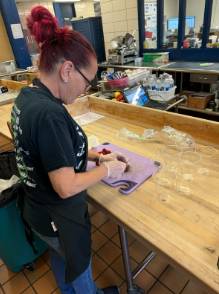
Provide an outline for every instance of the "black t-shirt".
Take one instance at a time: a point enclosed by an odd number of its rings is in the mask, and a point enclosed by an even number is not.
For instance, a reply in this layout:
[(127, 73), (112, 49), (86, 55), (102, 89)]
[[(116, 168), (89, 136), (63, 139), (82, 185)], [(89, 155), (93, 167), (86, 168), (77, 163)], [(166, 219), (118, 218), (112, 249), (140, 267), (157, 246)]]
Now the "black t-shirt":
[(17, 166), (21, 177), (26, 196), (25, 201), (24, 217), (34, 229), (43, 235), (52, 236), (57, 236), (57, 232), (54, 232), (51, 224), (52, 220), (45, 208), (45, 204), (50, 204), (62, 200), (54, 190), (49, 179), (48, 173), (63, 167), (73, 167), (76, 173), (80, 172), (80, 168), (83, 164), (86, 155), (85, 148), (85, 135), (62, 104), (61, 100), (54, 97), (51, 93), (38, 79), (34, 79), (32, 83), (41, 84), (42, 88), (30, 87), (25, 87), (21, 89), (20, 93), (16, 99), (12, 109), (11, 119), (16, 153)]

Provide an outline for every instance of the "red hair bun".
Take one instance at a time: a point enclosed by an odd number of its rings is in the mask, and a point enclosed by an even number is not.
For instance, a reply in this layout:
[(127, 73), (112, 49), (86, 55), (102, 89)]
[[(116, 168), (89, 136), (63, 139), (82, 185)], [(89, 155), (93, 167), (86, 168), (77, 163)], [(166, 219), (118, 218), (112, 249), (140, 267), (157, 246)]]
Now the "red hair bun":
[(58, 19), (53, 16), (50, 12), (50, 11), (45, 8), (42, 6), (35, 6), (31, 11), (30, 15), (27, 16), (27, 26), (30, 31), (31, 35), (34, 35), (36, 40), (38, 44), (42, 43), (47, 40), (53, 38), (58, 28), (57, 23), (58, 25)]
[(41, 50), (39, 66), (39, 70), (47, 73), (52, 71), (57, 63), (60, 63), (62, 60), (66, 60), (70, 61), (78, 67), (81, 68), (88, 68), (91, 62), (90, 61), (92, 57), (96, 59), (96, 55), (94, 50), (88, 41), (83, 35), (76, 31), (69, 29), (69, 27), (58, 27), (58, 19), (53, 16), (48, 9), (42, 6), (34, 6), (27, 18), (27, 26), (30, 31), (31, 35), (34, 35), (37, 42)]

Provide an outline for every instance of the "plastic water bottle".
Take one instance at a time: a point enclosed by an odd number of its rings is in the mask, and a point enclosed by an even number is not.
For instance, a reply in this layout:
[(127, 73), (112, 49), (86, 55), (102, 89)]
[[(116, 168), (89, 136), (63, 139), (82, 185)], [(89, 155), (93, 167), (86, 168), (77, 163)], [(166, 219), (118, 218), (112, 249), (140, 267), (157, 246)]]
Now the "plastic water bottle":
[(159, 80), (157, 80), (156, 85), (156, 89), (157, 91), (161, 91), (162, 85), (161, 81)]
[(143, 83), (143, 87), (146, 89), (150, 88), (149, 87), (149, 82), (147, 78), (144, 78)]
[(169, 91), (170, 87), (170, 84), (169, 79), (165, 79), (164, 84), (164, 91)]
[(152, 90), (156, 90), (156, 84), (157, 80), (155, 76), (153, 74), (152, 83)]
[(170, 84), (170, 88), (173, 88), (174, 86), (174, 80), (172, 76), (170, 76), (169, 80)]
[(151, 90), (152, 90), (153, 82), (152, 78), (149, 78), (148, 81), (148, 89)]

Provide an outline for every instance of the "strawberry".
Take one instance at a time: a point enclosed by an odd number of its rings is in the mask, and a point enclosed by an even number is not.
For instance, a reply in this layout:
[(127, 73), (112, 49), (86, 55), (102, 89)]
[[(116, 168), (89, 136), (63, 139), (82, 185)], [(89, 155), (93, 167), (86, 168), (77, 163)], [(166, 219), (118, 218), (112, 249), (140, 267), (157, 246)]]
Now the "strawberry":
[(129, 170), (130, 166), (131, 165), (126, 164), (126, 167), (125, 172), (127, 172)]

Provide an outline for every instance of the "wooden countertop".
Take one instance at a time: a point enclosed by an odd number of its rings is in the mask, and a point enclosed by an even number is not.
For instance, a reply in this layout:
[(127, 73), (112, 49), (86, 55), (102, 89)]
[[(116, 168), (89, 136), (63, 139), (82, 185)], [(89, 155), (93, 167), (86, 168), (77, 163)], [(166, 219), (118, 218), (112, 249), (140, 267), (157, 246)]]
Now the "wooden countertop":
[[(199, 176), (196, 181), (191, 195), (185, 196), (175, 193), (171, 203), (161, 203), (156, 199), (155, 186), (151, 177), (129, 195), (120, 194), (118, 187), (114, 188), (100, 182), (88, 189), (89, 201), (145, 245), (174, 267), (190, 278), (195, 283), (209, 294), (219, 293), (219, 271), (217, 267), (217, 262), (219, 254), (219, 204), (218, 189), (219, 167), (219, 154), (216, 159), (210, 176)], [(105, 115), (105, 117), (82, 127), (88, 136), (95, 134), (99, 139), (100, 143), (109, 142), (149, 158), (155, 156), (164, 145), (162, 141), (142, 143), (121, 141), (115, 139), (116, 132), (123, 127), (141, 136), (145, 128), (153, 128), (160, 131), (165, 124), (193, 135), (197, 143), (213, 146), (219, 150), (219, 123), (171, 113), (124, 104), (90, 96), (76, 100), (74, 104), (66, 107), (73, 117), (90, 111)], [(0, 107), (0, 132), (10, 136), (5, 122), (10, 118), (10, 111), (12, 103)]]
[[(170, 203), (161, 203), (156, 199), (155, 186), (153, 179), (151, 177), (130, 194), (126, 195), (119, 192), (117, 187), (110, 187), (102, 182), (100, 182), (88, 189), (89, 201), (145, 245), (156, 253), (167, 262), (187, 276), (209, 294), (219, 292), (219, 271), (217, 267), (217, 262), (219, 254), (219, 203), (218, 190), (219, 162), (218, 157), (214, 168), (211, 172), (211, 176), (199, 176), (195, 183), (192, 194), (188, 196), (182, 196), (175, 192), (173, 199)], [(100, 143), (109, 142), (149, 158), (155, 157), (160, 148), (164, 146), (162, 142), (134, 143), (120, 141), (115, 139), (115, 133), (123, 127), (140, 135), (144, 132), (144, 128), (140, 127), (111, 118), (106, 117), (82, 127), (88, 136), (95, 134), (99, 139)]]

